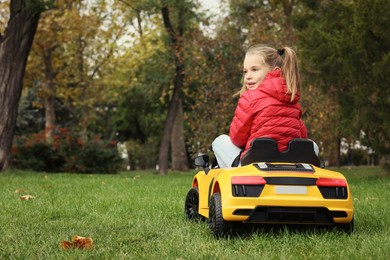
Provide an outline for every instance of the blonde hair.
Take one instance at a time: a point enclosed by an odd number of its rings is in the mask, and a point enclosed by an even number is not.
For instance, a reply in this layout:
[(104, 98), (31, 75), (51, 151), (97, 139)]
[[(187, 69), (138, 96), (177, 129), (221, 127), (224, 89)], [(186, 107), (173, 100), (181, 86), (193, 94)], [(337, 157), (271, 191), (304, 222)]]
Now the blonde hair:
[[(291, 94), (291, 102), (295, 97), (299, 89), (301, 83), (300, 78), (297, 55), (293, 49), (289, 47), (284, 47), (280, 49), (276, 49), (262, 44), (257, 44), (252, 46), (247, 50), (246, 55), (251, 55), (255, 54), (260, 56), (264, 64), (270, 66), (271, 70), (277, 67), (281, 69), (283, 77), (285, 78), (287, 89), (287, 94)], [(243, 85), (239, 92), (240, 96), (247, 90), (244, 80), (244, 75), (242, 79)]]

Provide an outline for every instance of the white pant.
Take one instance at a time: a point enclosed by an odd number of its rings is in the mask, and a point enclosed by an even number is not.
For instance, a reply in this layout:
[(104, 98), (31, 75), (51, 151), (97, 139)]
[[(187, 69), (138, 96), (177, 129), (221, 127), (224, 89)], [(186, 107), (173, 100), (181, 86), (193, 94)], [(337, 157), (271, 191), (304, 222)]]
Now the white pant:
[(240, 153), (241, 149), (232, 143), (231, 138), (227, 135), (220, 135), (213, 141), (212, 145), (212, 149), (216, 158), (218, 162), (219, 167), (222, 168), (231, 167), (232, 164), (234, 160)]
[[(231, 138), (227, 135), (220, 135), (213, 141), (212, 145), (212, 149), (216, 158), (218, 162), (219, 167), (222, 168), (231, 167), (232, 164), (234, 160), (240, 153), (241, 149), (232, 143)], [(319, 153), (319, 148), (316, 142), (312, 141), (315, 153), (318, 157)]]

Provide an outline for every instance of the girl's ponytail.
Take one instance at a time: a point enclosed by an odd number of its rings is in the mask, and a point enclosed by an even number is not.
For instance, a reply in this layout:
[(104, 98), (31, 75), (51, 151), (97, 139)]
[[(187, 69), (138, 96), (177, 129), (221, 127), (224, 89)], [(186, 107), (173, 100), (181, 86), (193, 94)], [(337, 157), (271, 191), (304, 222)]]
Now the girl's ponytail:
[(293, 49), (289, 47), (283, 47), (282, 49), (278, 49), (277, 52), (283, 59), (282, 65), (281, 67), (283, 74), (284, 77), (286, 81), (287, 89), (288, 93), (291, 94), (291, 101), (293, 101), (299, 89), (301, 83), (298, 65), (297, 55)]

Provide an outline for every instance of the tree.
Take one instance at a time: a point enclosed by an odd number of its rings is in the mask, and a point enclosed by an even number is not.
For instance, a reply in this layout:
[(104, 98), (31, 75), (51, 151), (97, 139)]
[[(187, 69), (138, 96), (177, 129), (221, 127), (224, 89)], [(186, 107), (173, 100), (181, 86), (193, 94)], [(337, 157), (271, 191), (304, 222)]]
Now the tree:
[[(168, 168), (169, 157), (168, 157), (171, 139), (171, 135), (175, 120), (176, 117), (180, 111), (179, 106), (181, 105), (182, 93), (182, 89), (184, 82), (184, 65), (182, 55), (182, 38), (184, 34), (184, 19), (185, 15), (181, 12), (186, 11), (182, 9), (177, 10), (177, 13), (180, 13), (177, 32), (174, 28), (171, 19), (169, 6), (165, 3), (161, 9), (164, 25), (168, 35), (170, 48), (171, 52), (173, 55), (175, 70), (174, 87), (172, 96), (169, 105), (167, 117), (166, 121), (165, 121), (163, 133), (160, 145), (159, 158), (159, 175), (166, 175)], [(181, 124), (179, 122), (175, 124)]]
[(4, 34), (0, 34), (0, 109), (2, 112), (0, 115), (0, 171), (7, 169), (10, 165), (10, 154), (15, 128), (19, 101), (21, 94), (27, 59), (31, 48), (41, 13), (48, 7), (45, 3), (46, 1), (11, 0), (10, 5), (10, 17), (6, 28)]
[(386, 0), (376, 0), (367, 2), (360, 0), (356, 0), (353, 10), (353, 25), (350, 39), (355, 48), (348, 57), (347, 62), (353, 73), (351, 80), (355, 86), (352, 92), (354, 104), (355, 112), (358, 115), (356, 125), (357, 131), (365, 133), (361, 139), (364, 144), (372, 148), (381, 159), (381, 165), (390, 170), (390, 91), (389, 87), (390, 83), (390, 72), (389, 68), (390, 58), (390, 35), (387, 33), (390, 26), (390, 18), (388, 14), (390, 11), (390, 6)]
[[(322, 89), (324, 94), (331, 95), (336, 102), (339, 109), (334, 118), (327, 123), (334, 124), (333, 130), (337, 136), (336, 143), (343, 137), (352, 142), (358, 140), (373, 148), (378, 155), (388, 158), (390, 144), (389, 143), (388, 119), (389, 103), (389, 78), (388, 67), (390, 43), (388, 35), (385, 33), (390, 25), (390, 19), (388, 18), (389, 6), (384, 0), (367, 1), (305, 1), (307, 10), (296, 20), (300, 33), (299, 37), (304, 59), (304, 67), (307, 79), (312, 84)], [(340, 153), (337, 143), (332, 153)], [(340, 164), (336, 160), (333, 164)]]
[[(62, 1), (57, 4), (56, 8), (45, 13), (41, 17), (28, 63), (28, 68), (25, 83), (28, 88), (37, 90), (37, 95), (43, 101), (38, 104), (45, 109), (45, 131), (49, 141), (54, 127), (71, 127), (75, 130), (83, 133), (84, 139), (97, 135), (106, 138), (111, 138), (113, 129), (109, 127), (108, 121), (116, 105), (114, 97), (115, 87), (111, 80), (105, 80), (114, 72), (110, 63), (115, 53), (121, 50), (117, 42), (125, 31), (126, 22), (121, 19), (121, 11), (107, 6), (107, 1), (90, 2), (79, 0), (77, 1)], [(73, 120), (58, 121), (59, 105), (61, 103), (71, 116)]]

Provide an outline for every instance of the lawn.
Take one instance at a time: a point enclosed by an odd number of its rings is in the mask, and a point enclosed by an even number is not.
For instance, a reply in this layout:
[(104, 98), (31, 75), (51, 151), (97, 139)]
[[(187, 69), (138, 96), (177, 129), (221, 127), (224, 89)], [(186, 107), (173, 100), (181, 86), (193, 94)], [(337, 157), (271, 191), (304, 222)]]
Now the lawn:
[[(220, 239), (214, 238), (206, 223), (194, 223), (186, 221), (184, 217), (184, 200), (194, 173), (172, 173), (164, 177), (155, 175), (151, 172), (133, 172), (110, 175), (54, 174), (9, 171), (0, 174), (0, 259), (334, 259), (338, 258), (357, 259), (390, 259), (390, 202), (390, 177), (380, 168), (346, 168), (340, 169), (348, 179), (354, 196), (355, 216), (355, 232), (349, 236), (338, 231), (320, 230), (301, 230), (283, 229), (275, 231), (257, 230), (245, 236)], [(70, 240), (76, 235), (93, 238), (93, 249), (75, 249), (63, 250), (60, 245), (62, 240)], [(22, 195), (30, 195), (35, 198), (28, 200), (20, 200)]]

